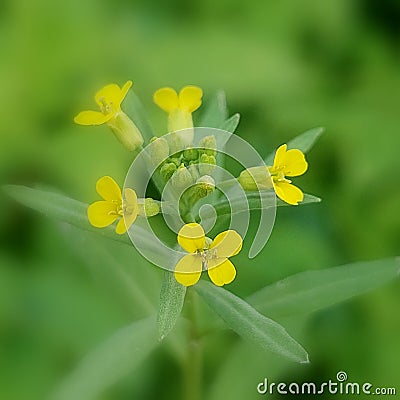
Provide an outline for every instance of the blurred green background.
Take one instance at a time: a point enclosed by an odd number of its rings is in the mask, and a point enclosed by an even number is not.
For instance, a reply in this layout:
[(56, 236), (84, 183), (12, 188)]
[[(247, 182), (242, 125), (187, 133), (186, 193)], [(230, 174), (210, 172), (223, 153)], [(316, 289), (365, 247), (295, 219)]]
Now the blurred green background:
[[(87, 203), (96, 199), (95, 182), (101, 176), (110, 175), (122, 183), (131, 157), (105, 127), (85, 128), (73, 124), (72, 119), (78, 111), (94, 108), (93, 93), (106, 83), (133, 80), (135, 93), (141, 98), (158, 134), (165, 130), (165, 116), (152, 102), (152, 93), (161, 86), (195, 84), (203, 88), (206, 102), (218, 88), (226, 90), (230, 112), (240, 112), (242, 117), (237, 133), (255, 146), (263, 156), (296, 135), (314, 126), (326, 126), (326, 133), (308, 156), (310, 170), (296, 181), (306, 192), (323, 197), (322, 204), (279, 209), (276, 225), (268, 245), (256, 260), (250, 261), (243, 254), (237, 257), (238, 279), (228, 288), (242, 297), (267, 284), (302, 270), (326, 268), (354, 261), (383, 258), (400, 254), (399, 106), (400, 102), (400, 3), (395, 0), (317, 0), (261, 2), (257, 0), (183, 1), (160, 2), (119, 0), (97, 1), (4, 0), (0, 1), (1, 89), (0, 182), (52, 187)], [(117, 329), (146, 314), (157, 303), (161, 272), (122, 246), (86, 236), (26, 209), (1, 195), (0, 202), (0, 398), (10, 400), (43, 400), (80, 358)], [(345, 370), (352, 381), (368, 381), (377, 386), (393, 386), (399, 383), (399, 281), (362, 297), (294, 321), (281, 321), (309, 352), (312, 362), (308, 367), (287, 363), (244, 343), (233, 334), (226, 333), (205, 337), (204, 399), (257, 399), (256, 386), (262, 379), (319, 382), (334, 378), (339, 370)], [(139, 369), (110, 389), (102, 399), (181, 399), (182, 372), (163, 346)]]

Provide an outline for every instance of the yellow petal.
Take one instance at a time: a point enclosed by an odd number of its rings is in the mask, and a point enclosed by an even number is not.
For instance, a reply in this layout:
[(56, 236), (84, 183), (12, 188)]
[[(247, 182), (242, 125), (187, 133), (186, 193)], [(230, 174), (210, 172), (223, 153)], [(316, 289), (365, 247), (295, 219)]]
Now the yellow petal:
[(235, 255), (239, 253), (242, 247), (242, 239), (240, 235), (236, 231), (232, 230), (227, 230), (217, 235), (211, 244), (210, 248), (216, 249), (217, 257), (224, 258), (230, 257)]
[(289, 204), (294, 205), (298, 205), (298, 203), (302, 201), (304, 197), (303, 192), (297, 187), (290, 183), (286, 182), (274, 182), (274, 188), (276, 193), (279, 198)]
[(121, 89), (120, 96), (120, 105), (126, 96), (127, 94), (127, 93), (132, 86), (133, 84), (134, 83), (130, 80), (128, 80), (123, 86)]
[(201, 105), (202, 101), (201, 102), (202, 96), (202, 89), (196, 86), (186, 86), (180, 91), (179, 96), (179, 107), (188, 111), (188, 112), (192, 112), (198, 109)]
[(138, 207), (137, 196), (136, 192), (132, 189), (131, 188), (127, 188), (124, 190), (125, 202), (125, 206), (128, 207)]
[(236, 270), (234, 266), (230, 260), (226, 259), (224, 261), (219, 263), (217, 266), (213, 267), (209, 264), (208, 270), (208, 274), (211, 280), (215, 285), (220, 286), (231, 283), (236, 277)]
[(112, 117), (112, 115), (104, 115), (103, 113), (96, 111), (82, 111), (84, 112), (80, 112), (74, 119), (74, 122), (81, 125), (100, 125), (105, 123), (109, 121)]
[(306, 161), (305, 156), (300, 150), (296, 149), (291, 149), (286, 152), (283, 158), (282, 163), (284, 166), (284, 172), (285, 176), (293, 177), (301, 175), (305, 173), (308, 167), (308, 165)]
[(194, 253), (198, 250), (203, 250), (205, 247), (205, 234), (203, 229), (200, 224), (194, 223), (190, 223), (183, 226), (180, 230), (178, 234), (178, 242), (181, 247), (185, 250), (190, 253)]
[(130, 230), (129, 229), (136, 219), (138, 214), (139, 208), (138, 209), (137, 197), (136, 192), (132, 189), (128, 188), (124, 190), (125, 199), (123, 205), (124, 203), (124, 218), (126, 229)]
[(163, 110), (168, 113), (169, 113), (178, 108), (179, 107), (178, 96), (175, 90), (169, 87), (165, 87), (158, 90), (154, 93), (153, 97), (154, 103), (160, 107)]
[(96, 190), (101, 197), (105, 200), (110, 201), (122, 201), (122, 197), (120, 188), (113, 178), (109, 176), (104, 176), (97, 181), (96, 186)]
[(278, 166), (282, 165), (282, 161), (284, 158), (286, 153), (287, 147), (287, 146), (288, 145), (284, 144), (277, 149), (275, 154), (273, 167), (274, 169), (280, 167)]
[(114, 111), (119, 109), (121, 103), (123, 98), (121, 98), (121, 89), (118, 85), (114, 84), (110, 84), (105, 86), (96, 93), (95, 98), (96, 103), (98, 104), (101, 109), (104, 105), (104, 102), (110, 105)]
[(202, 264), (201, 257), (197, 255), (188, 254), (181, 258), (177, 264), (175, 269), (175, 273), (174, 273), (176, 280), (180, 283), (185, 286), (189, 286), (193, 285), (197, 283), (201, 275), (202, 268)]
[(117, 224), (115, 229), (116, 233), (120, 235), (124, 234), (127, 230), (127, 228), (126, 224), (124, 220), (124, 218), (120, 218), (120, 219)]
[(88, 206), (87, 212), (88, 218), (91, 225), (98, 228), (102, 228), (110, 225), (119, 217), (116, 213), (116, 205), (108, 201), (98, 201)]

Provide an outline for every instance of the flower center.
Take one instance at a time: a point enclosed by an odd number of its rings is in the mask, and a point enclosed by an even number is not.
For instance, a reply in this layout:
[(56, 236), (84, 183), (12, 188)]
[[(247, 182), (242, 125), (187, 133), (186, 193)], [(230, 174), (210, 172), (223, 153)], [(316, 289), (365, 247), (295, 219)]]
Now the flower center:
[(202, 250), (198, 250), (197, 253), (201, 258), (202, 264), (202, 270), (204, 271), (208, 270), (208, 262), (211, 260), (216, 259), (218, 258), (216, 249), (204, 249)]
[(107, 102), (106, 98), (105, 97), (101, 97), (99, 100), (101, 103), (101, 107), (100, 105), (101, 111), (102, 113), (106, 115), (111, 113), (114, 111), (113, 106), (113, 102)]
[(110, 213), (107, 214), (112, 215), (117, 215), (123, 217), (124, 211), (123, 213), (123, 208), (122, 201), (118, 200), (111, 200), (111, 204), (112, 202), (114, 206), (114, 210), (108, 212)]
[(285, 172), (286, 166), (284, 165), (280, 165), (280, 166), (275, 168), (271, 167), (269, 169), (270, 174), (272, 178), (275, 182), (291, 182), (285, 178)]

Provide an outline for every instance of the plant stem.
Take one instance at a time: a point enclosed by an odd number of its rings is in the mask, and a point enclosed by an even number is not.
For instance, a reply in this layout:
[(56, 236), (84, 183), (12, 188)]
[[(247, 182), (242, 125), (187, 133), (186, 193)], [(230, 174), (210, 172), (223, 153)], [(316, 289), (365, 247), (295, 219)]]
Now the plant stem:
[(190, 288), (187, 294), (187, 303), (189, 307), (188, 311), (190, 323), (188, 335), (186, 359), (184, 365), (184, 400), (201, 400), (202, 372), (202, 349), (199, 337), (197, 322), (197, 315), (198, 299), (197, 294)]

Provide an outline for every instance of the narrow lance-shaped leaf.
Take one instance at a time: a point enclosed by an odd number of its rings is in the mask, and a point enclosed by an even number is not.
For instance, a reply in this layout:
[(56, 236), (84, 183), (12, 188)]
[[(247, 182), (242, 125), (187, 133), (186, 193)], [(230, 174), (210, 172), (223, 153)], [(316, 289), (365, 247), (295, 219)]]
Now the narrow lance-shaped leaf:
[(220, 128), (223, 123), (225, 122), (228, 117), (228, 114), (226, 102), (226, 97), (224, 91), (220, 90), (214, 95), (208, 103), (204, 105), (204, 110), (197, 126), (203, 127), (207, 127)]
[(183, 307), (186, 291), (186, 287), (177, 282), (172, 272), (168, 271), (164, 271), (162, 285), (160, 295), (160, 303), (157, 320), (157, 324), (159, 337), (160, 340), (164, 339), (174, 327), (181, 312)]
[(225, 322), (228, 326), (245, 339), (255, 343), (262, 348), (276, 353), (296, 362), (305, 363), (309, 362), (307, 353), (301, 345), (296, 340), (291, 337), (283, 327), (274, 321), (262, 315), (243, 300), (224, 289), (217, 287), (209, 282), (201, 281), (195, 286), (196, 290), (205, 301)]
[(135, 123), (145, 139), (148, 141), (155, 135), (154, 132), (146, 115), (146, 112), (141, 102), (136, 94), (132, 91), (130, 91), (127, 96), (124, 103), (125, 105), (126, 111)]
[(400, 258), (390, 258), (388, 259), (357, 263), (321, 270), (302, 272), (265, 287), (246, 299), (260, 312), (276, 317), (282, 317), (309, 313), (341, 302), (379, 287), (400, 275)]
[[(135, 268), (140, 266), (138, 260), (141, 255), (133, 251), (124, 252), (120, 251), (124, 249), (105, 246), (105, 241), (100, 237), (90, 234), (78, 234), (83, 231), (69, 224), (69, 229), (64, 229), (62, 233), (75, 253), (80, 256), (83, 262), (89, 267), (95, 278), (99, 282), (101, 289), (106, 291), (109, 295), (114, 296), (124, 305), (129, 304), (135, 315), (147, 316), (155, 313), (155, 306), (151, 300), (153, 292), (149, 294), (145, 287), (142, 283), (143, 275), (139, 275), (141, 279), (137, 279), (137, 275), (132, 275), (127, 271), (134, 266)], [(156, 272), (146, 267), (145, 277), (154, 284), (159, 280), (157, 275), (152, 276), (151, 272)]]
[[(287, 143), (289, 149), (300, 149), (303, 153), (307, 153), (311, 149), (315, 143), (323, 133), (324, 129), (323, 127), (318, 127), (309, 130), (297, 136), (293, 139)], [(268, 155), (264, 160), (267, 165), (272, 165), (274, 159), (275, 151)]]
[[(199, 221), (201, 216), (202, 220), (210, 218), (214, 218), (214, 211), (220, 217), (227, 215), (232, 215), (236, 213), (231, 210), (242, 210), (239, 212), (247, 212), (247, 210), (257, 210), (264, 209), (263, 204), (268, 204), (268, 208), (279, 206), (289, 206), (288, 204), (277, 198), (276, 204), (273, 200), (276, 194), (272, 191), (264, 191), (262, 192), (246, 192), (246, 199), (238, 198), (224, 199), (219, 201), (213, 205), (213, 208), (207, 207), (205, 209), (201, 209), (203, 203), (199, 202), (194, 210), (194, 214), (197, 215), (196, 220)], [(304, 205), (321, 201), (321, 199), (315, 196), (305, 193), (303, 201), (298, 205)], [(260, 195), (266, 201), (260, 202)]]
[(84, 230), (89, 231), (126, 244), (132, 245), (127, 235), (119, 235), (115, 233), (115, 228), (111, 226), (100, 229), (93, 227), (89, 222), (87, 216), (87, 209), (88, 205), (79, 201), (72, 199), (61, 194), (47, 191), (33, 189), (23, 186), (9, 185), (4, 188), (8, 194), (20, 203), (26, 206), (42, 213), (50, 217), (70, 224)]
[(228, 119), (223, 122), (219, 128), (223, 130), (227, 131), (231, 133), (234, 133), (240, 121), (240, 114), (236, 113)]
[(92, 400), (97, 399), (102, 392), (141, 364), (146, 357), (157, 344), (154, 319), (150, 318), (135, 322), (128, 326), (118, 331), (110, 338), (93, 351), (86, 356), (72, 373), (62, 383), (52, 398), (55, 400)]
[[(225, 166), (226, 157), (225, 150), (226, 143), (228, 139), (226, 136), (224, 141), (221, 140), (221, 134), (220, 136), (217, 131), (215, 134), (217, 141), (218, 154), (217, 155), (217, 164), (221, 167)], [(234, 133), (239, 123), (240, 119), (240, 115), (237, 113), (232, 116), (224, 121), (218, 128), (227, 132)], [(213, 172), (213, 178), (217, 181), (221, 180), (222, 173), (222, 169), (218, 169)], [(214, 193), (215, 196), (209, 197), (209, 201), (212, 198), (217, 198), (218, 193)]]

